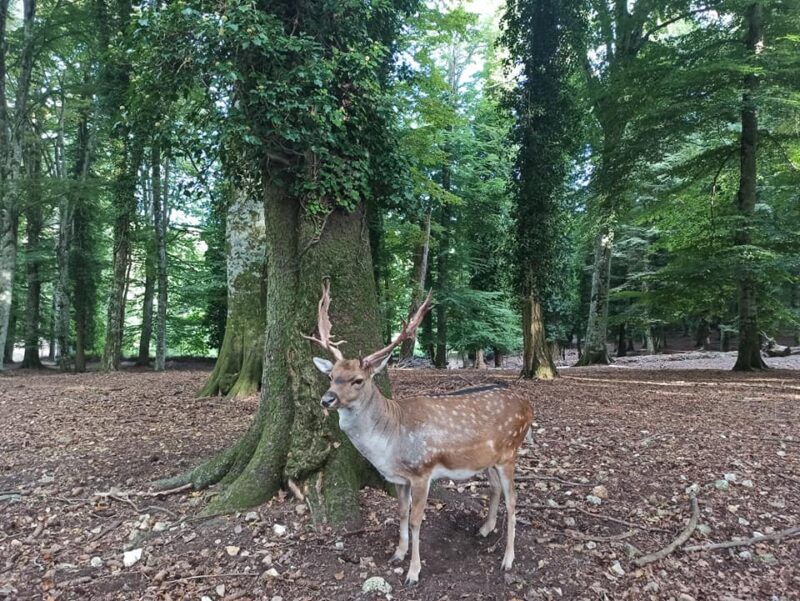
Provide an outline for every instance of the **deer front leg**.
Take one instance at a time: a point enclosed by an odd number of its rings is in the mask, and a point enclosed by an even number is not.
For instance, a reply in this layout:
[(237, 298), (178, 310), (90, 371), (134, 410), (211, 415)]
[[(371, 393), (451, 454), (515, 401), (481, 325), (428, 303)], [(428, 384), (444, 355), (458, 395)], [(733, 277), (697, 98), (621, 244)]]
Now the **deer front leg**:
[(497, 473), (494, 467), (491, 467), (487, 470), (487, 474), (491, 489), (490, 495), (489, 510), (487, 517), (480, 529), (479, 534), (484, 537), (488, 536), (495, 528), (496, 524), (496, 520), (501, 491), (501, 484)]
[(398, 562), (403, 560), (407, 552), (409, 537), (408, 533), (409, 519), (409, 513), (411, 497), (411, 486), (408, 484), (396, 484), (396, 490), (398, 499), (399, 515), (400, 522), (399, 531), (399, 541), (393, 556), (389, 562)]
[(515, 527), (516, 519), (515, 515), (516, 495), (514, 484), (514, 462), (509, 463), (497, 466), (499, 477), (505, 497), (507, 513), (507, 542), (504, 557), (502, 563), (502, 568), (507, 571), (512, 568), (515, 557)]
[(430, 481), (429, 479), (414, 481), (411, 486), (411, 513), (410, 517), (411, 529), (412, 555), (409, 570), (405, 581), (407, 585), (412, 585), (418, 583), (421, 566), (419, 549), (420, 529), (424, 516)]

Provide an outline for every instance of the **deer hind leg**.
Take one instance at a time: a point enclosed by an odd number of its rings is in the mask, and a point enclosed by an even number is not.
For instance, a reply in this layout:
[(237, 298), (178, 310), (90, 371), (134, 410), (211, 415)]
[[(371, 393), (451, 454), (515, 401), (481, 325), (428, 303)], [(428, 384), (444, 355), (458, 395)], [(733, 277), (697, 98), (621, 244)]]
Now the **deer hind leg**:
[(502, 487), (500, 479), (498, 474), (494, 467), (490, 467), (487, 471), (487, 474), (491, 489), (488, 514), (486, 519), (479, 531), (479, 534), (484, 537), (488, 536), (495, 528), (498, 509)]
[(398, 562), (403, 560), (408, 550), (409, 536), (409, 513), (411, 498), (411, 486), (408, 484), (397, 484), (396, 489), (399, 505), (399, 516), (400, 520), (399, 535), (399, 541), (393, 556), (389, 562)]
[(424, 515), (430, 483), (430, 479), (422, 479), (411, 483), (411, 512), (410, 516), (412, 553), (410, 567), (405, 581), (408, 586), (418, 582), (421, 565), (419, 550), (420, 528)]
[(497, 470), (505, 498), (507, 513), (507, 535), (506, 548), (502, 564), (503, 570), (511, 570), (515, 557), (514, 547), (515, 545), (515, 530), (516, 518), (515, 514), (516, 498), (516, 494), (514, 484), (514, 472), (515, 466), (513, 461), (508, 463), (497, 466)]

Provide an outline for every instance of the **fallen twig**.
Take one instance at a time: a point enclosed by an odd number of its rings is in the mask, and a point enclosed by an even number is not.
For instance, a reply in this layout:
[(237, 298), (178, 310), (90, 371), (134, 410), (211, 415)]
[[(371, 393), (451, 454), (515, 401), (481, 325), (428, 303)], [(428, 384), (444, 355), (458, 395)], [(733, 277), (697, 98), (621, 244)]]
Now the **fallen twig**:
[(572, 486), (593, 486), (593, 483), (586, 483), (567, 481), (555, 476), (531, 475), (523, 475), (515, 478), (515, 482), (521, 482), (535, 480), (555, 481), (565, 485)]
[(669, 544), (665, 547), (657, 551), (636, 559), (632, 562), (637, 566), (640, 567), (664, 558), (672, 553), (689, 539), (697, 526), (699, 519), (699, 507), (697, 499), (695, 495), (690, 495), (691, 509), (692, 513), (686, 528)]
[(163, 584), (167, 584), (191, 580), (228, 577), (255, 577), (259, 575), (255, 573), (238, 572), (240, 573), (203, 574), (192, 576), (188, 576), (164, 581)]
[(607, 536), (592, 535), (570, 529), (564, 530), (564, 534), (572, 538), (579, 540), (602, 542), (613, 542), (623, 540), (635, 535), (635, 530), (630, 530), (619, 534)]
[(104, 529), (103, 529), (95, 535), (89, 538), (87, 542), (93, 542), (98, 540), (103, 537), (123, 523), (124, 519), (118, 519)]
[(136, 496), (149, 497), (154, 497), (167, 496), (172, 494), (176, 494), (192, 488), (193, 484), (192, 483), (188, 483), (174, 488), (161, 491), (143, 492), (139, 492), (131, 493)]
[(618, 518), (580, 508), (581, 507), (574, 507), (573, 509), (585, 515), (632, 527), (644, 530), (660, 532), (668, 532), (668, 530), (653, 526), (648, 526), (635, 523)]
[(791, 538), (796, 536), (800, 536), (800, 526), (794, 526), (783, 530), (765, 535), (751, 537), (751, 538), (739, 540), (732, 540), (719, 543), (713, 543), (701, 545), (696, 545), (685, 547), (684, 551), (688, 552), (714, 550), (753, 545), (765, 541), (778, 541), (787, 538)]

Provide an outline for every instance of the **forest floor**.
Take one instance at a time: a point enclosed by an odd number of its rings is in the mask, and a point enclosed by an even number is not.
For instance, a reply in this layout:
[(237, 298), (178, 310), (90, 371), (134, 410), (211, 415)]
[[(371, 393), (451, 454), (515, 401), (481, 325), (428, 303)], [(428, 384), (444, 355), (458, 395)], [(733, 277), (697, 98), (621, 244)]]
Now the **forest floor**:
[(404, 587), (402, 570), (387, 564), (398, 534), (394, 499), (371, 489), (362, 494), (363, 529), (345, 533), (314, 529), (305, 507), (288, 493), (250, 512), (205, 521), (196, 519), (211, 492), (148, 496), (148, 483), (192, 466), (236, 438), (247, 425), (257, 400), (230, 401), (193, 396), (209, 373), (206, 365), (178, 364), (166, 373), (127, 369), (119, 373), (70, 375), (12, 370), (0, 378), (0, 599), (80, 599), (309, 600), (381, 598), (360, 592), (367, 577), (380, 576), (392, 587), (391, 597), (402, 600), (674, 599), (679, 600), (800, 599), (800, 536), (721, 550), (678, 551), (639, 569), (632, 558), (666, 547), (687, 525), (693, 510), (686, 489), (695, 484), (700, 522), (686, 545), (699, 545), (779, 532), (800, 524), (800, 371), (774, 370), (758, 374), (673, 369), (681, 362), (667, 361), (657, 369), (585, 368), (563, 370), (560, 379), (545, 383), (520, 382), (513, 371), (393, 370), (394, 396), (461, 388), (469, 384), (500, 381), (525, 390), (536, 407), (535, 443), (524, 447), (518, 466), (517, 560), (511, 573), (500, 572), (504, 535), (501, 528), (485, 540), (475, 536), (486, 507), (483, 477), (464, 483), (442, 483), (433, 490), (422, 534), (423, 569), (418, 587)]

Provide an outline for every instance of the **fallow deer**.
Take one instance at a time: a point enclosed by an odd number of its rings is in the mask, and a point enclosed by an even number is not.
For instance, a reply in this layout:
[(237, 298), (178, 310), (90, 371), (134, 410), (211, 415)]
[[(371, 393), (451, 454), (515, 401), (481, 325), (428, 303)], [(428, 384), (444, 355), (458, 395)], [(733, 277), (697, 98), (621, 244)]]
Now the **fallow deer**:
[(411, 521), (412, 557), (406, 580), (407, 585), (417, 583), (420, 571), (419, 534), (431, 481), (441, 478), (464, 479), (486, 470), (491, 488), (488, 516), (478, 532), (485, 537), (495, 529), (501, 489), (505, 497), (507, 513), (507, 537), (502, 569), (512, 569), (514, 558), (516, 492), (514, 488), (514, 473), (517, 454), (533, 420), (533, 410), (526, 398), (505, 388), (487, 388), (448, 395), (417, 396), (400, 400), (388, 399), (381, 394), (373, 378), (385, 368), (394, 348), (413, 334), (431, 305), (431, 293), (403, 327), (401, 333), (388, 346), (359, 360), (346, 360), (331, 336), (329, 281), (324, 280), (318, 315), (319, 338), (307, 337), (327, 350), (335, 359), (334, 363), (319, 357), (312, 359), (318, 369), (330, 377), (330, 386), (320, 400), (322, 408), (338, 410), (339, 425), (362, 455), (390, 482), (395, 483), (399, 504), (400, 538), (391, 562), (402, 562), (408, 550), (408, 525)]

